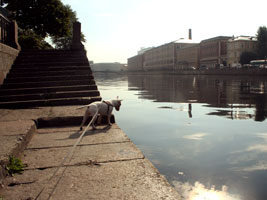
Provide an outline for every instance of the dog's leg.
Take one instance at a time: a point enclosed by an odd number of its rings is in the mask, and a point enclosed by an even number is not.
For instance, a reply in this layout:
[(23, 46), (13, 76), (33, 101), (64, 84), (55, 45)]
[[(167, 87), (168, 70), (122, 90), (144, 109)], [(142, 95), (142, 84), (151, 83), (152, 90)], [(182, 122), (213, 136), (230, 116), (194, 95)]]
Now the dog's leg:
[(98, 115), (97, 125), (101, 125), (102, 117), (102, 115)]
[(110, 120), (111, 118), (111, 114), (109, 114), (107, 115), (108, 121), (108, 125), (111, 126), (112, 126), (112, 124)]
[(84, 129), (83, 128), (84, 123), (85, 123), (90, 115), (89, 108), (90, 107), (88, 107), (85, 112), (82, 122), (80, 126), (80, 130)]
[(94, 120), (93, 120), (91, 125), (92, 125), (93, 130), (97, 129), (96, 128), (95, 122), (97, 118), (95, 116)]

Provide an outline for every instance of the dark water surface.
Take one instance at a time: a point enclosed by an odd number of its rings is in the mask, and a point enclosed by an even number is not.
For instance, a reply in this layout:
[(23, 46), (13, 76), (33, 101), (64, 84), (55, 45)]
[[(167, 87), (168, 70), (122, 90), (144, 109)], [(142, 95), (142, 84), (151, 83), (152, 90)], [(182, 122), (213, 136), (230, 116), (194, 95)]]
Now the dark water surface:
[(243, 77), (208, 76), (150, 75), (130, 75), (95, 73), (94, 76), (103, 99), (115, 99), (118, 95), (123, 101), (120, 112), (114, 112), (117, 123), (144, 154), (180, 193), (186, 199), (198, 199), (263, 200), (267, 200), (267, 77), (259, 77), (255, 78)]

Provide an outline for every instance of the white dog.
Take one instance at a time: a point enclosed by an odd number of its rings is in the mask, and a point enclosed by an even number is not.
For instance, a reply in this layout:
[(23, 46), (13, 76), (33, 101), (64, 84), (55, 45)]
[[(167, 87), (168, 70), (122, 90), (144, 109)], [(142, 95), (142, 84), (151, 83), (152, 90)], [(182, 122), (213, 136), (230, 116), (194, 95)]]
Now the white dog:
[[(84, 123), (86, 122), (89, 116), (94, 116), (97, 111), (100, 116), (100, 120), (102, 115), (107, 115), (108, 123), (110, 126), (112, 125), (110, 121), (111, 116), (113, 108), (114, 106), (117, 111), (121, 110), (120, 109), (121, 103), (122, 100), (120, 100), (116, 99), (118, 100), (104, 101), (97, 101), (85, 106), (79, 107), (78, 109), (82, 108), (87, 107), (82, 122), (80, 126), (80, 130), (84, 129), (83, 128)], [(92, 122), (91, 126), (92, 124), (93, 129), (97, 129), (96, 128), (94, 124), (96, 117)]]

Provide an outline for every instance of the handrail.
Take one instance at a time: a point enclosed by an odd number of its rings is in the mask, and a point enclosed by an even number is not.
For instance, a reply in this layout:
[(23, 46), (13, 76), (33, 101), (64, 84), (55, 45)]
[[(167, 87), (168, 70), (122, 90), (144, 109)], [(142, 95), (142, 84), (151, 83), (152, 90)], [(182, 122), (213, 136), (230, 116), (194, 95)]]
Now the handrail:
[(9, 19), (0, 12), (0, 17), (5, 19), (6, 21), (11, 22)]
[(4, 16), (0, 13), (0, 43), (2, 43), (8, 45), (9, 45), (10, 41), (9, 36), (10, 38), (10, 33), (9, 35), (10, 29), (10, 22), (11, 24), (10, 20), (9, 20)]

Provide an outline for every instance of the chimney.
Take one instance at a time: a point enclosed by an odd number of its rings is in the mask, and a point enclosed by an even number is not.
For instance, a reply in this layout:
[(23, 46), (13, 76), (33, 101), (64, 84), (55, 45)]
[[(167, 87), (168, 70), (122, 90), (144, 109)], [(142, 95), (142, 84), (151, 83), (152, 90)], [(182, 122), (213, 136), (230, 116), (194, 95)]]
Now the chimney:
[(193, 30), (189, 29), (189, 38), (187, 39), (192, 40), (192, 31)]

